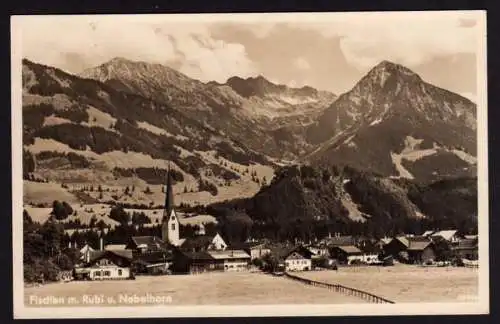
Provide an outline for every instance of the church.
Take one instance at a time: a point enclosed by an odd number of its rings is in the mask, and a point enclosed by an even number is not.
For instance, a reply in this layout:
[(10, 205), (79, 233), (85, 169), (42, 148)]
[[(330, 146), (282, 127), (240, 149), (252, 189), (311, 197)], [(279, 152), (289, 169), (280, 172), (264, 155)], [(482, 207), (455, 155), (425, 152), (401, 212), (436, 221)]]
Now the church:
[(167, 173), (165, 202), (161, 227), (161, 239), (155, 236), (137, 236), (132, 237), (126, 248), (133, 251), (134, 259), (133, 264), (135, 273), (164, 274), (175, 272), (191, 273), (196, 272), (201, 272), (209, 270), (238, 271), (246, 269), (250, 261), (250, 256), (243, 250), (230, 250), (220, 234), (206, 235), (203, 225), (195, 237), (180, 238), (180, 222), (175, 209), (172, 179), (169, 169)]

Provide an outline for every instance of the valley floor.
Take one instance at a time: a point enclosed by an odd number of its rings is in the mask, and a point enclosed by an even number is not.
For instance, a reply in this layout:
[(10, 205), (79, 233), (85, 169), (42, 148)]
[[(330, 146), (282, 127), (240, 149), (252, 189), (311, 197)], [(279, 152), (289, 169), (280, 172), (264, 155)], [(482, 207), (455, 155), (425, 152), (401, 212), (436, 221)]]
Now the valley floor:
[[(237, 305), (282, 304), (332, 304), (365, 303), (357, 297), (343, 295), (324, 288), (310, 286), (281, 277), (275, 277), (260, 273), (243, 272), (241, 273), (212, 273), (193, 275), (160, 276), (156, 277), (138, 276), (136, 280), (126, 281), (80, 282), (59, 283), (25, 288), (24, 297), (26, 306), (36, 306), (31, 301), (36, 297), (44, 297), (48, 296), (61, 297), (66, 300), (70, 297), (81, 299), (83, 295), (119, 298), (120, 294), (143, 296), (147, 294), (168, 298), (168, 303), (174, 305)], [(476, 269), (450, 267), (444, 268), (423, 268), (415, 266), (397, 265), (393, 267), (371, 267), (341, 268), (337, 271), (316, 271), (295, 273), (300, 276), (319, 281), (342, 284), (349, 287), (356, 288), (381, 296), (399, 303), (404, 302), (457, 302), (474, 301), (478, 293), (478, 273)]]
[[(363, 303), (364, 301), (355, 297), (342, 295), (323, 288), (309, 286), (281, 277), (276, 277), (261, 273), (242, 272), (240, 273), (211, 273), (192, 275), (153, 276), (137, 276), (136, 280), (118, 281), (77, 281), (66, 283), (49, 284), (42, 286), (25, 288), (24, 295), (25, 306), (36, 306), (29, 300), (34, 300), (33, 295), (42, 298), (47, 296), (62, 297), (66, 300), (71, 297), (81, 298), (85, 295), (101, 295), (118, 298), (120, 294), (165, 296), (170, 299), (172, 305), (237, 305), (282, 304), (328, 304)], [(65, 305), (49, 305), (52, 307)]]
[(425, 267), (397, 264), (390, 267), (361, 267), (341, 268), (337, 271), (321, 271), (303, 272), (298, 275), (311, 280), (329, 283), (339, 284), (349, 287), (362, 290), (393, 301), (397, 303), (413, 302), (457, 302), (478, 301), (478, 269), (451, 267)]

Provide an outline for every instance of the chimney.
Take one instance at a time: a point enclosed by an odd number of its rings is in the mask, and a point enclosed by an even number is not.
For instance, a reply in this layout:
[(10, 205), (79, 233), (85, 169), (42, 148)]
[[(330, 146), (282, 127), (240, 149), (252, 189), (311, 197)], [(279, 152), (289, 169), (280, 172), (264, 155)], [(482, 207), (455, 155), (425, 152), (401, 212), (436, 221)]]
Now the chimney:
[(328, 234), (328, 238), (331, 239), (332, 238), (331, 233), (330, 231)]

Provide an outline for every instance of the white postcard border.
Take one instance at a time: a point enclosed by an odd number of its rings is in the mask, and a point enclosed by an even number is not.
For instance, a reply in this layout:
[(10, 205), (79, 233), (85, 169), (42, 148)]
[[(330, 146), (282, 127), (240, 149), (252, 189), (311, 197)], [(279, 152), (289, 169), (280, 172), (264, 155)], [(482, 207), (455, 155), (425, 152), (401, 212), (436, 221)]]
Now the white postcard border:
[[(24, 304), (22, 216), (23, 206), (22, 157), (22, 45), (21, 41), (23, 20), (47, 19), (53, 17), (59, 19), (78, 19), (75, 15), (61, 16), (11, 16), (11, 69), (12, 91), (12, 195), (13, 213), (12, 217), (13, 241), (13, 294), (14, 318), (115, 318), (164, 317), (238, 317), (271, 316), (319, 316), (406, 315), (483, 314), (489, 313), (489, 258), (488, 221), (489, 217), (487, 127), (486, 11), (390, 12), (302, 13), (230, 14), (196, 14), (196, 21), (216, 21), (222, 18), (228, 21), (248, 22), (263, 21), (295, 21), (299, 19), (305, 22), (328, 20), (331, 15), (338, 15), (343, 19), (358, 19), (363, 14), (363, 19), (377, 15), (385, 15), (388, 19), (394, 15), (454, 15), (461, 14), (465, 17), (469, 16), (477, 19), (479, 27), (477, 65), (477, 90), (478, 180), (478, 218), (480, 239), (479, 244), (479, 300), (475, 303), (408, 303), (386, 304), (343, 304), (321, 305), (298, 304), (290, 305), (186, 306), (82, 307), (47, 307), (41, 308), (27, 307)], [(153, 19), (164, 19), (165, 15), (99, 15), (100, 19), (125, 19), (149, 21)], [(192, 15), (177, 14), (167, 16), (170, 21), (192, 21)], [(95, 19), (93, 15), (85, 15), (89, 19)]]

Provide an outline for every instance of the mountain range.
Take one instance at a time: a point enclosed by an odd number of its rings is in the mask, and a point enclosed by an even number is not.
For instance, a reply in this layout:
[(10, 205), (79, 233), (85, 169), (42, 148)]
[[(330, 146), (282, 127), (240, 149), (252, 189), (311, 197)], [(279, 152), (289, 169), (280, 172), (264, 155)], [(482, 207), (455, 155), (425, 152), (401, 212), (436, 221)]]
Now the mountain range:
[[(451, 178), (476, 176), (476, 105), (464, 97), (425, 82), (419, 75), (401, 65), (385, 61), (372, 68), (350, 91), (339, 95), (309, 87), (294, 88), (274, 83), (261, 76), (245, 78), (231, 77), (224, 83), (198, 81), (164, 65), (115, 58), (101, 65), (73, 75), (53, 67), (23, 60), (23, 134), (25, 179), (41, 178), (72, 185), (76, 188), (89, 184), (102, 183), (119, 186), (135, 181), (139, 186), (160, 185), (165, 170), (170, 167), (176, 172), (177, 192), (199, 198), (201, 191), (209, 198), (197, 202), (206, 203), (239, 197), (252, 197), (261, 190), (262, 183), (269, 183), (278, 167), (292, 163), (307, 164), (320, 167), (345, 166), (368, 171), (382, 178), (404, 178), (425, 183)], [(136, 197), (137, 201), (149, 199), (145, 195)]]

